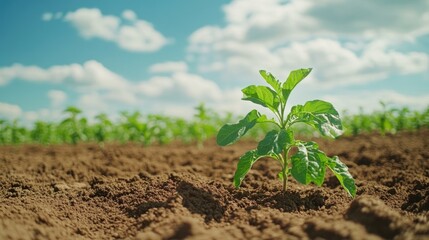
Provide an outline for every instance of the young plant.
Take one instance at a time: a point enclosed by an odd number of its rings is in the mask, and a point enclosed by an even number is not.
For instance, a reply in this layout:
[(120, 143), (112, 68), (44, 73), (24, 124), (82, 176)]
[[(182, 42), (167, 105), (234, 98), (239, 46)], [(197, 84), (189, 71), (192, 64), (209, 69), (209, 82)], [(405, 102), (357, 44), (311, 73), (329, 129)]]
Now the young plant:
[(86, 140), (84, 135), (82, 132), (82, 126), (87, 124), (85, 123), (88, 121), (84, 118), (78, 118), (79, 114), (83, 113), (82, 112), (79, 108), (73, 106), (69, 106), (62, 112), (68, 114), (68, 117), (63, 120), (60, 124), (61, 127), (66, 135), (62, 138), (68, 139), (70, 138), (72, 144), (76, 145), (79, 141), (83, 141)]
[[(259, 143), (256, 149), (247, 152), (240, 157), (234, 176), (233, 181), (236, 188), (240, 186), (244, 178), (256, 161), (262, 158), (271, 158), (278, 161), (282, 169), (278, 175), (279, 179), (283, 181), (283, 191), (286, 191), (288, 178), (291, 174), (299, 183), (308, 184), (312, 182), (320, 187), (324, 181), (326, 168), (330, 169), (338, 179), (342, 186), (350, 196), (354, 197), (356, 193), (356, 185), (346, 165), (340, 161), (338, 157), (329, 157), (321, 151), (316, 143), (311, 141), (296, 140), (291, 126), (297, 123), (304, 123), (318, 130), (322, 135), (334, 138), (342, 134), (342, 124), (338, 113), (331, 103), (320, 100), (309, 101), (302, 105), (293, 106), (289, 114), (285, 114), (288, 98), (295, 87), (300, 82), (311, 72), (311, 68), (295, 70), (291, 72), (286, 81), (282, 83), (271, 74), (263, 70), (259, 72), (270, 86), (259, 86), (251, 85), (243, 89), (243, 100), (249, 101), (267, 108), (273, 112), (277, 119), (271, 119), (255, 110), (250, 111), (245, 117), (235, 124), (225, 124), (219, 131), (217, 137), (217, 143), (222, 146), (232, 144), (238, 140), (257, 124), (262, 123), (273, 123), (277, 129), (269, 131)], [(291, 149), (297, 149), (293, 155)]]
[(190, 133), (192, 136), (194, 140), (196, 140), (198, 148), (203, 148), (204, 141), (208, 139), (210, 137), (215, 135), (217, 129), (212, 122), (212, 121), (216, 119), (216, 117), (215, 113), (210, 110), (212, 109), (207, 108), (204, 103), (200, 103), (195, 109), (197, 112), (194, 116), (194, 118), (190, 126)]
[(103, 113), (96, 115), (95, 117), (98, 121), (92, 128), (95, 140), (98, 142), (100, 147), (104, 148), (104, 143), (109, 139), (110, 135), (111, 131), (112, 133), (113, 124), (109, 119), (107, 115)]

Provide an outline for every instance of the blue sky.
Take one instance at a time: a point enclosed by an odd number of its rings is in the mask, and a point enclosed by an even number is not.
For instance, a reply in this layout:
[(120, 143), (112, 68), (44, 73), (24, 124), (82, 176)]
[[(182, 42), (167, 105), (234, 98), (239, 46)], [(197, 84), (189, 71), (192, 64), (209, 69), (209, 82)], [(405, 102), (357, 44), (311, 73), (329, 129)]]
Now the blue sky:
[(330, 101), (341, 111), (357, 112), (360, 106), (369, 111), (380, 108), (378, 101), (382, 100), (393, 106), (407, 106), (420, 110), (429, 104), (429, 0), (407, 1), (378, 1), (366, 0), (353, 2), (337, 0), (316, 1), (246, 0), (221, 1), (195, 0), (170, 1), (166, 0), (148, 1), (40, 1), (36, 3), (20, 0), (0, 0), (0, 118), (15, 119), (30, 122), (37, 119), (56, 120), (67, 105), (79, 106), (89, 117), (104, 111), (114, 117), (121, 110), (138, 110), (144, 113), (159, 113), (186, 117), (192, 115), (194, 106), (203, 101), (215, 110), (244, 113), (253, 108), (251, 104), (241, 101), (240, 89), (250, 84), (264, 84), (258, 73), (258, 69), (266, 69), (282, 80), (286, 78), (289, 71), (298, 68), (313, 67), (313, 73), (297, 88), (291, 99), (293, 105), (317, 98)]

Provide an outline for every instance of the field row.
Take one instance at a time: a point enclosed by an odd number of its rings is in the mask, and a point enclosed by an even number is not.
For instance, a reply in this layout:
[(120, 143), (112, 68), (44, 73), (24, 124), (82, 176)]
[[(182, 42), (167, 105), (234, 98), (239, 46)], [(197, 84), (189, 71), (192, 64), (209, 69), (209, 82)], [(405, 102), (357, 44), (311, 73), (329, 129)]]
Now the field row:
[[(155, 143), (164, 144), (176, 140), (188, 143), (195, 143), (201, 146), (205, 140), (216, 135), (217, 131), (223, 124), (235, 122), (240, 118), (231, 114), (220, 115), (208, 108), (203, 103), (195, 108), (196, 112), (192, 119), (188, 120), (181, 118), (158, 115), (143, 115), (138, 112), (122, 112), (120, 121), (113, 121), (105, 114), (97, 115), (94, 123), (90, 123), (82, 114), (81, 110), (75, 107), (68, 107), (64, 112), (65, 118), (59, 122), (52, 122), (36, 121), (31, 128), (24, 127), (18, 120), (12, 121), (0, 120), (0, 144), (10, 144), (33, 143), (49, 144), (70, 143), (75, 144), (82, 141), (97, 142), (138, 142), (148, 145)], [(366, 132), (394, 133), (404, 130), (415, 130), (429, 126), (429, 107), (422, 111), (417, 111), (406, 108), (390, 108), (382, 103), (382, 110), (366, 114), (361, 110), (360, 114), (351, 115), (346, 113), (342, 114), (344, 130), (346, 135), (355, 135)], [(258, 138), (269, 129), (271, 125), (260, 125), (247, 134), (252, 138)], [(297, 125), (298, 132), (304, 135), (313, 134), (313, 130), (304, 125)]]

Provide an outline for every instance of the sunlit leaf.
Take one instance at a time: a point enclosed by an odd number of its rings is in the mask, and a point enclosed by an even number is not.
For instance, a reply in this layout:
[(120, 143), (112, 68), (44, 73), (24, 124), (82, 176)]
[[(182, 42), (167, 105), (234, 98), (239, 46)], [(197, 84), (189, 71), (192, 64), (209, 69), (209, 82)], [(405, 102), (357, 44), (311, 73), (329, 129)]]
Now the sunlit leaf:
[(279, 130), (273, 130), (267, 133), (267, 134), (263, 140), (259, 142), (257, 149), (258, 150), (258, 154), (262, 155), (275, 154), (279, 154), (287, 147), (293, 142), (293, 134), (291, 131), (287, 131), (282, 129), (283, 130), (277, 131)]
[(282, 87), (283, 96), (287, 102), (288, 97), (292, 91), (297, 85), (300, 82), (307, 76), (309, 75), (309, 74), (312, 70), (312, 68), (309, 68), (305, 69), (298, 69), (290, 72), (290, 73), (287, 79), (283, 84)]
[(326, 166), (328, 159), (326, 155), (318, 149), (318, 145), (313, 142), (302, 142), (297, 144), (298, 152), (294, 154), (291, 158), (292, 164), (291, 174), (297, 181), (303, 184), (310, 184), (308, 183), (313, 182), (320, 187), (323, 183), (326, 170)]
[(300, 105), (297, 105), (292, 108), (288, 118), (290, 125), (294, 123), (300, 122), (305, 123), (319, 130), (322, 135), (327, 136), (334, 138), (342, 134), (342, 125), (340, 117), (338, 113), (331, 103), (320, 100), (307, 101), (304, 106)]
[(243, 91), (243, 96), (242, 100), (247, 100), (265, 107), (275, 112), (280, 104), (278, 96), (276, 92), (268, 87), (264, 86), (259, 86), (251, 85), (241, 90)]
[(343, 187), (350, 195), (350, 196), (355, 197), (357, 188), (356, 187), (355, 182), (351, 174), (349, 173), (348, 168), (345, 164), (341, 162), (337, 156), (335, 156), (331, 158), (328, 158), (328, 166), (337, 178)]
[(257, 154), (257, 150), (252, 150), (245, 153), (245, 154), (240, 157), (233, 179), (234, 186), (238, 189), (244, 178), (251, 168), (252, 166), (256, 161), (265, 156)]
[(280, 81), (275, 78), (272, 74), (264, 70), (259, 70), (260, 74), (269, 85), (278, 93), (282, 92), (281, 91), (281, 85)]
[(257, 110), (253, 110), (247, 114), (244, 118), (237, 123), (235, 124), (225, 124), (219, 131), (216, 138), (217, 144), (221, 146), (225, 146), (233, 143), (240, 139), (243, 135), (245, 135), (248, 130), (254, 127), (254, 126), (257, 122), (259, 117), (261, 117), (261, 115)]

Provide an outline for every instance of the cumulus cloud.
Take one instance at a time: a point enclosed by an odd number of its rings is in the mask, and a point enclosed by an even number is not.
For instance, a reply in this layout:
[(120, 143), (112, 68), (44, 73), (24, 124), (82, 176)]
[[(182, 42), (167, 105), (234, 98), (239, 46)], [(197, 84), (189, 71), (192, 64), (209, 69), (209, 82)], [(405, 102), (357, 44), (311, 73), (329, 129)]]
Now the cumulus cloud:
[(244, 115), (252, 109), (256, 108), (262, 112), (267, 114), (267, 111), (248, 102), (241, 101), (242, 93), (240, 88), (233, 88), (223, 89), (212, 80), (203, 77), (189, 72), (179, 72), (164, 77), (155, 76), (146, 81), (140, 83), (138, 88), (144, 99), (144, 104), (145, 110), (156, 113), (189, 118), (195, 113), (194, 107), (199, 103), (204, 102), (210, 108), (219, 113), (223, 113), (230, 112), (237, 115)]
[[(140, 82), (136, 88), (145, 100), (146, 106), (152, 106), (152, 111), (177, 116), (188, 117), (192, 115), (193, 109), (198, 103), (203, 102), (207, 103), (209, 107), (221, 112), (233, 112), (240, 115), (246, 111), (245, 104), (240, 99), (242, 94), (239, 88), (223, 89), (214, 81), (199, 75), (187, 71), (183, 64), (177, 64), (177, 62), (168, 62), (154, 65), (150, 68), (154, 74), (150, 79)], [(165, 73), (161, 77), (157, 73)]]
[(92, 92), (94, 93), (85, 94), (81, 95), (78, 100), (77, 103), (78, 106), (83, 106), (81, 107), (85, 109), (85, 112), (94, 114), (99, 113), (105, 111), (109, 109), (109, 105), (108, 104), (103, 97), (103, 96), (96, 92)]
[(190, 99), (198, 101), (211, 101), (220, 99), (222, 95), (220, 88), (215, 82), (204, 78), (198, 75), (185, 72), (176, 72), (167, 77), (155, 76), (146, 81), (142, 81), (139, 85), (139, 89), (144, 95), (152, 97), (160, 97), (169, 98), (169, 96), (173, 96), (178, 99)]
[[(113, 113), (125, 108), (138, 107), (153, 108), (153, 112), (165, 111), (166, 114), (175, 115), (177, 109), (181, 109), (185, 106), (191, 111), (200, 102), (206, 102), (217, 110), (226, 110), (241, 113), (243, 104), (239, 101), (241, 94), (240, 89), (223, 89), (212, 80), (187, 71), (187, 65), (183, 62), (166, 62), (155, 64), (151, 67), (152, 76), (146, 80), (134, 81), (127, 79), (112, 71), (97, 61), (91, 60), (81, 64), (57, 65), (45, 68), (37, 66), (29, 66), (18, 64), (0, 68), (0, 81), (4, 84), (17, 80), (30, 82), (35, 84), (40, 83), (48, 83), (52, 85), (64, 84), (77, 93), (77, 101), (69, 100), (67, 95), (64, 91), (52, 90), (47, 93), (51, 103), (52, 110), (61, 108), (66, 102), (77, 106), (86, 112), (88, 116), (93, 116), (98, 113), (103, 112)], [(43, 116), (40, 112), (28, 112), (28, 119)], [(167, 109), (166, 106), (176, 106)]]
[[(223, 29), (230, 33), (232, 28), (238, 28), (234, 31), (243, 33), (235, 36), (246, 40), (270, 42), (274, 39), (293, 40), (311, 37), (311, 35), (324, 36), (339, 36), (353, 38), (414, 38), (429, 32), (428, 12), (429, 4), (428, 0), (408, 1), (400, 1), (392, 2), (387, 0), (377, 1), (365, 0), (351, 3), (340, 0), (326, 0), (322, 1), (302, 0), (285, 1), (281, 0), (234, 0), (223, 8), (228, 25)], [(222, 34), (231, 37), (232, 34)]]
[[(38, 66), (27, 66), (19, 64), (13, 64), (12, 66), (0, 68), (0, 82), (4, 85), (13, 80), (19, 80), (34, 83), (49, 83), (53, 85), (64, 84), (78, 94), (76, 105), (84, 110), (93, 113), (98, 109), (98, 112), (119, 109), (112, 106), (127, 105), (136, 106), (139, 101), (134, 83), (107, 68), (102, 64), (94, 60), (90, 60), (82, 64), (57, 65), (46, 68), (42, 68)], [(52, 90), (47, 93), (53, 109), (62, 108), (67, 100), (67, 93), (57, 90)], [(40, 113), (35, 113), (28, 116), (45, 116)], [(112, 109), (107, 108), (106, 106), (112, 107)]]
[(324, 100), (332, 102), (337, 109), (346, 111), (354, 114), (358, 113), (358, 107), (362, 107), (365, 112), (369, 113), (381, 109), (381, 105), (377, 103), (380, 101), (387, 103), (391, 107), (404, 107), (406, 106), (421, 110), (426, 108), (429, 104), (429, 95), (407, 95), (396, 91), (390, 90), (382, 90), (372, 91), (364, 90), (366, 91), (352, 92), (347, 92), (336, 94), (332, 94), (321, 96)]
[[(140, 19), (138, 19), (136, 13), (131, 10), (125, 10), (122, 14), (122, 18), (112, 15), (104, 15), (98, 8), (80, 8), (73, 12), (69, 12), (64, 16), (64, 20), (76, 28), (81, 36), (87, 39), (97, 38), (116, 43), (121, 48), (133, 52), (152, 52), (157, 51), (167, 44), (168, 40), (158, 31), (153, 26), (150, 22)], [(128, 23), (122, 21), (123, 19), (128, 20)]]
[(48, 92), (48, 96), (51, 102), (51, 105), (54, 107), (58, 107), (63, 105), (67, 98), (67, 94), (63, 91), (59, 90), (51, 90)]
[(53, 19), (54, 15), (54, 14), (50, 12), (47, 12), (42, 15), (42, 20), (45, 21), (51, 21)]
[(193, 59), (198, 64), (200, 72), (221, 72), (229, 78), (236, 79), (239, 75), (244, 79), (256, 79), (258, 69), (267, 69), (281, 76), (287, 75), (290, 70), (303, 67), (314, 67), (313, 81), (319, 81), (323, 87), (331, 87), (337, 84), (343, 85), (358, 84), (385, 79), (393, 75), (417, 74), (429, 71), (429, 55), (425, 52), (394, 50), (399, 43), (414, 41), (418, 37), (429, 33), (429, 15), (426, 10), (429, 6), (429, 1), (405, 2), (392, 2), (367, 0), (352, 4), (337, 0), (316, 1), (302, 0), (283, 1), (279, 0), (235, 0), (223, 7), (226, 22), (226, 26), (204, 26), (189, 36), (189, 59)]
[(149, 67), (149, 72), (153, 73), (172, 72), (186, 72), (188, 69), (188, 64), (182, 61), (173, 62), (175, 61), (168, 61), (170, 62), (165, 62), (154, 64)]
[(0, 103), (0, 119), (7, 119), (12, 120), (21, 117), (21, 116), (23, 112), (21, 108), (17, 105), (1, 102)]
[(27, 66), (17, 63), (7, 67), (0, 67), (0, 85), (5, 85), (14, 79), (18, 79), (31, 82), (47, 82), (55, 84), (64, 83), (72, 85), (74, 87), (81, 89), (94, 88), (92, 89), (115, 90), (127, 89), (129, 85), (126, 79), (119, 75), (113, 72), (97, 61), (94, 60), (90, 60), (82, 64), (56, 65), (46, 68), (42, 68), (38, 66)]
[(388, 48), (386, 44), (375, 41), (367, 45), (365, 49), (359, 54), (347, 48), (338, 41), (326, 39), (317, 39), (303, 42), (294, 42), (288, 47), (280, 48), (273, 55), (283, 60), (277, 65), (274, 65), (276, 70), (301, 68), (299, 66), (313, 66), (315, 70), (312, 77), (317, 78), (320, 86), (328, 88), (343, 85), (360, 84), (364, 84), (372, 81), (383, 80), (392, 75), (420, 73), (427, 71), (429, 68), (429, 56), (421, 52), (410, 52), (404, 53)]
[(42, 14), (42, 19), (43, 21), (47, 21), (47, 22), (55, 19), (56, 20), (61, 19), (63, 17), (63, 13), (61, 12), (51, 13), (53, 12), (44, 12), (46, 13)]
[(356, 2), (349, 2), (337, 0), (330, 0), (328, 1), (318, 1), (305, 12), (305, 16), (309, 16), (318, 21), (319, 25), (326, 29), (337, 34), (339, 33), (346, 36), (372, 38), (389, 38), (412, 39), (425, 34), (429, 33), (429, 15), (427, 10), (429, 7), (429, 1), (425, 0), (409, 1), (388, 1), (390, 0), (374, 1), (368, 0)]
[(124, 12), (123, 10), (122, 17), (125, 19), (131, 21), (136, 21), (138, 19), (136, 13), (134, 11), (130, 10), (125, 10)]
[(173, 89), (174, 85), (174, 81), (169, 77), (165, 77), (155, 76), (146, 81), (142, 81), (139, 85), (139, 89), (145, 96), (152, 97), (157, 97), (159, 96), (167, 90)]

